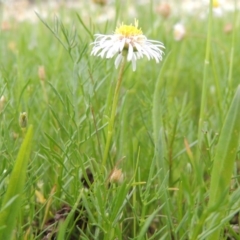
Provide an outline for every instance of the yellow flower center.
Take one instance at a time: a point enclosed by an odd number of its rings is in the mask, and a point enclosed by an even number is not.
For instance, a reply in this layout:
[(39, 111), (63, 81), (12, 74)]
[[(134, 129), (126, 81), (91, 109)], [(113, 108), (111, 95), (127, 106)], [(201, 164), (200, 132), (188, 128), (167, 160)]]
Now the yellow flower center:
[(142, 35), (142, 31), (139, 27), (138, 29), (138, 22), (139, 21), (135, 20), (135, 26), (131, 25), (124, 25), (122, 22), (122, 25), (120, 27), (116, 28), (115, 33), (115, 34), (119, 34), (124, 36), (125, 37), (129, 37), (133, 36)]
[(219, 7), (219, 5), (220, 5), (218, 0), (213, 0), (213, 7)]

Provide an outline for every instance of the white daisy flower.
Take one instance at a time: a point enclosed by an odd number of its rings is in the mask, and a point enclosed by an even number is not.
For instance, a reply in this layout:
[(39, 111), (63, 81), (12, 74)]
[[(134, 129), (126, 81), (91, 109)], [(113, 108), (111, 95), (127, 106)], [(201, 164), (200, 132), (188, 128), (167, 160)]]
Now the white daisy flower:
[(136, 69), (136, 60), (141, 58), (145, 55), (149, 60), (154, 58), (157, 63), (162, 60), (162, 56), (163, 52), (162, 49), (166, 47), (161, 42), (153, 40), (148, 40), (147, 38), (138, 27), (138, 22), (139, 21), (135, 20), (135, 26), (131, 25), (126, 25), (122, 24), (120, 27), (116, 28), (115, 33), (112, 35), (95, 34), (96, 39), (92, 44), (94, 45), (92, 50), (91, 55), (99, 56), (103, 58), (111, 58), (117, 55), (115, 62), (116, 69), (118, 67), (125, 55), (127, 60), (127, 61), (131, 61), (133, 70), (134, 72)]

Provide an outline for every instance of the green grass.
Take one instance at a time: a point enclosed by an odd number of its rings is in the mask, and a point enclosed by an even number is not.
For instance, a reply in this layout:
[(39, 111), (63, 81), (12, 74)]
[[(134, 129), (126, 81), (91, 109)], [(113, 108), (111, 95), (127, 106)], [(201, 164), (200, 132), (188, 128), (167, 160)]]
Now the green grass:
[[(239, 165), (240, 155), (239, 142), (240, 120), (239, 80), (240, 72), (238, 55), (240, 51), (239, 15), (227, 12), (220, 18), (212, 17), (211, 33), (208, 28), (208, 19), (200, 19), (195, 15), (181, 15), (187, 30), (186, 38), (179, 42), (174, 41), (172, 33), (173, 26), (181, 16), (173, 16), (164, 20), (151, 9), (154, 4), (135, 6), (138, 15), (139, 25), (148, 38), (162, 41), (166, 48), (163, 60), (160, 64), (142, 59), (137, 61), (137, 70), (133, 72), (130, 64), (126, 63), (117, 107), (113, 133), (106, 165), (102, 166), (114, 91), (119, 71), (114, 68), (114, 59), (102, 59), (90, 55), (94, 33), (112, 33), (119, 22), (134, 23), (134, 19), (116, 2), (116, 17), (111, 21), (100, 23), (96, 15), (105, 9), (97, 8), (98, 13), (86, 19), (86, 13), (61, 8), (59, 18), (49, 18), (33, 24), (27, 22), (19, 23), (12, 21), (14, 29), (7, 31), (0, 31), (0, 99), (3, 95), (6, 100), (0, 107), (0, 235), (7, 231), (10, 239), (42, 239), (47, 233), (54, 234), (57, 240), (66, 239), (149, 239), (226, 239), (225, 232), (238, 239), (230, 224), (230, 220), (240, 210)], [(26, 153), (27, 170), (19, 171), (19, 158), (23, 159), (22, 148), (30, 141), (27, 133), (19, 125), (19, 116), (21, 112), (28, 112), (28, 131), (33, 131), (30, 156)], [(120, 184), (109, 184), (109, 176), (115, 165), (124, 172), (124, 181)], [(17, 188), (13, 180), (16, 170), (23, 175), (21, 180), (26, 179), (24, 187)], [(16, 220), (6, 227), (5, 222), (6, 212), (15, 209)], [(233, 25), (233, 32), (225, 34), (222, 28), (230, 21)], [(44, 66), (46, 77), (42, 81), (38, 74), (39, 66)], [(209, 58), (208, 67), (204, 66), (205, 58)], [(21, 201), (14, 200), (21, 194)], [(89, 189), (83, 188), (86, 184), (90, 185)], [(203, 95), (203, 78), (205, 82)], [(199, 121), (201, 111), (202, 122)]]

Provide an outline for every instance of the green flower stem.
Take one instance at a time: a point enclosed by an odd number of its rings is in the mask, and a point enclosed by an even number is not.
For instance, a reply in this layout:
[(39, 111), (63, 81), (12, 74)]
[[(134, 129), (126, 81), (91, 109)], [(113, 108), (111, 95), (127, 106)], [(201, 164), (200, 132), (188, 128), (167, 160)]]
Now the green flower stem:
[(122, 81), (123, 73), (126, 60), (126, 59), (125, 55), (124, 57), (121, 64), (118, 77), (116, 86), (114, 94), (113, 101), (112, 105), (111, 114), (108, 126), (107, 139), (104, 152), (103, 160), (102, 163), (104, 167), (106, 164), (109, 151), (111, 141), (113, 133), (114, 128), (114, 124), (116, 112), (119, 95), (121, 83)]

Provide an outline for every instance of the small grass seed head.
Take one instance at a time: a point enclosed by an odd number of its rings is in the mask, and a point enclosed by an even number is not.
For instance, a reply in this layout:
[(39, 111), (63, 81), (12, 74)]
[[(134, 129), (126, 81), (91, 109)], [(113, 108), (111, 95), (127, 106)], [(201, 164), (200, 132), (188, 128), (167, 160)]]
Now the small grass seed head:
[(224, 27), (224, 33), (229, 34), (233, 31), (233, 25), (231, 23), (227, 23)]
[(173, 30), (173, 34), (175, 41), (179, 41), (183, 40), (186, 34), (186, 30), (184, 25), (182, 23), (178, 23), (174, 25)]
[(168, 4), (170, 3), (164, 2), (162, 4), (161, 2), (158, 6), (157, 5), (156, 12), (164, 18), (165, 18), (165, 19), (169, 17), (171, 13), (171, 6)]
[(114, 168), (110, 174), (109, 177), (109, 183), (118, 183), (118, 184), (123, 182), (124, 176), (122, 170), (117, 168), (118, 167), (114, 167)]
[(92, 0), (95, 4), (99, 4), (99, 5), (103, 6), (107, 4), (107, 0)]
[(5, 97), (2, 95), (0, 99), (0, 111), (1, 113), (5, 105), (5, 101), (6, 101)]
[(19, 124), (22, 129), (27, 127), (28, 121), (27, 113), (26, 112), (22, 112), (21, 114), (20, 112), (19, 120)]
[(44, 66), (39, 66), (38, 69), (38, 76), (41, 81), (45, 81), (46, 77), (45, 69)]

